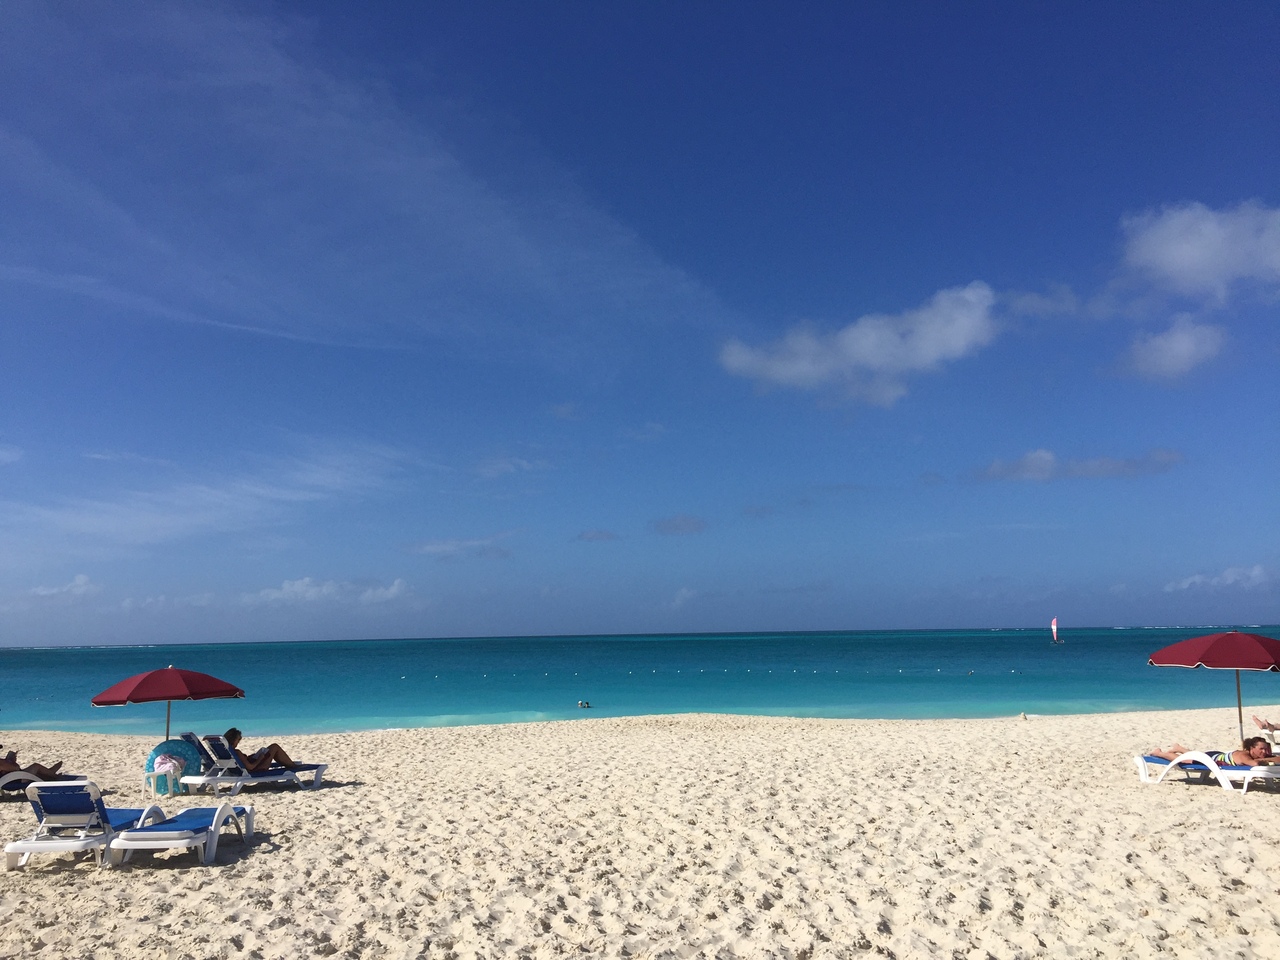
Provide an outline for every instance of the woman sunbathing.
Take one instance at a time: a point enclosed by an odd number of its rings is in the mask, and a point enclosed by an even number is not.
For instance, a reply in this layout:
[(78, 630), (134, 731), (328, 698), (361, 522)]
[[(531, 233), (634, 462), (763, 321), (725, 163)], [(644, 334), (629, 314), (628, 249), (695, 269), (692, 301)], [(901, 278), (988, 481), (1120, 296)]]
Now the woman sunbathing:
[(274, 763), (291, 770), (297, 766), (278, 743), (272, 743), (266, 747), (257, 749), (252, 755), (246, 755), (237, 748), (243, 736), (239, 729), (233, 727), (224, 733), (224, 738), (243, 768), (251, 774), (269, 769)]
[[(1252, 766), (1262, 765), (1273, 756), (1268, 742), (1262, 737), (1251, 737), (1243, 741), (1243, 749), (1231, 751), (1209, 750), (1203, 751), (1216, 763), (1221, 765)], [(1190, 751), (1185, 747), (1176, 743), (1166, 750), (1152, 750), (1149, 755), (1172, 761)]]
[[(0, 761), (0, 776), (21, 771), (30, 773), (36, 776), (41, 780), (52, 780), (57, 779), (63, 762), (59, 761), (49, 767), (36, 763), (29, 764), (24, 768), (17, 763), (17, 756), (16, 751), (10, 750)], [(0, 749), (4, 745), (0, 744)]]

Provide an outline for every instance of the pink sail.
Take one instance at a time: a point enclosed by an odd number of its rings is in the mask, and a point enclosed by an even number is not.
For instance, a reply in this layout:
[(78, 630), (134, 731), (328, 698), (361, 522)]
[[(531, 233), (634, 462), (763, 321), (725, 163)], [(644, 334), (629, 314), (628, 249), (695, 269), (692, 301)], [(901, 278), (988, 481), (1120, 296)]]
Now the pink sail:
[(1054, 644), (1058, 642), (1057, 637), (1057, 619), (1058, 618), (1054, 617), (1051, 622), (1051, 628), (1053, 640)]

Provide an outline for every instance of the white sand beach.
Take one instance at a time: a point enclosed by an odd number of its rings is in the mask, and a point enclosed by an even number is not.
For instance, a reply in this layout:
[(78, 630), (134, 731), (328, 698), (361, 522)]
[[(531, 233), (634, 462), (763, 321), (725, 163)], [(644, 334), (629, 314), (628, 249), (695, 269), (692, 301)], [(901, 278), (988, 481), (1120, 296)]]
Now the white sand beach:
[[(90, 859), (46, 856), (0, 878), (0, 957), (248, 958), (693, 957), (1280, 957), (1280, 846), (1273, 840), (1279, 798), (1266, 790), (1228, 793), (1215, 786), (1141, 785), (1130, 756), (1153, 745), (1230, 746), (1235, 738), (1235, 711), (1216, 710), (965, 721), (854, 721), (691, 715), (279, 738), (297, 759), (331, 764), (321, 790), (257, 789), (240, 795), (256, 807), (258, 835), (247, 845), (228, 838), (208, 868), (189, 852), (138, 856), (119, 869), (96, 869)], [(0, 734), (26, 760), (66, 759), (67, 769), (91, 774), (113, 806), (139, 806), (142, 763), (157, 738), (17, 731)], [(25, 802), (0, 802), (0, 839), (29, 834), (35, 821)]]

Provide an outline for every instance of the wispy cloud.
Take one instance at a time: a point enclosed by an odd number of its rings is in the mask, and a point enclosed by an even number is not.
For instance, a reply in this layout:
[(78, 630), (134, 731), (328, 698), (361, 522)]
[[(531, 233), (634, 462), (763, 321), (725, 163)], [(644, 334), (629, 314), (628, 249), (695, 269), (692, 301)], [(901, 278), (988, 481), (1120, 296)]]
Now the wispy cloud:
[(593, 529), (584, 531), (577, 535), (575, 540), (589, 542), (604, 542), (615, 541), (621, 539), (619, 535), (611, 531), (602, 529)]
[(678, 610), (682, 608), (698, 597), (698, 591), (687, 587), (679, 588), (669, 604), (669, 608)]
[(1187, 313), (1175, 318), (1170, 328), (1162, 333), (1139, 335), (1132, 344), (1131, 355), (1134, 368), (1141, 376), (1151, 379), (1174, 379), (1182, 376), (1197, 366), (1215, 357), (1219, 352), (1225, 340), (1225, 329), (1220, 326), (1197, 322)]
[(990, 480), (1045, 482), (1067, 478), (1101, 478), (1128, 477), (1164, 473), (1183, 461), (1182, 454), (1175, 450), (1154, 449), (1139, 457), (1121, 459), (1106, 457), (1061, 460), (1049, 449), (1036, 449), (1013, 461), (996, 460), (979, 474), (980, 478)]
[(428, 541), (418, 544), (411, 548), (412, 552), (434, 557), (442, 561), (477, 558), (482, 559), (503, 559), (510, 556), (510, 551), (501, 545), (502, 541), (513, 535), (514, 531), (508, 531), (488, 537), (467, 539), (445, 539)]
[(1031, 291), (1011, 291), (1000, 295), (1000, 302), (1010, 314), (1039, 317), (1075, 313), (1080, 309), (1079, 299), (1071, 288), (1065, 285), (1052, 285), (1046, 293)]
[(1280, 284), (1280, 210), (1251, 201), (1218, 211), (1198, 202), (1171, 205), (1125, 218), (1122, 225), (1125, 236), (1125, 260), (1128, 265), (1162, 287), (1183, 294), (1225, 300), (1233, 283), (1250, 280), (1269, 285)]
[(923, 306), (894, 315), (869, 314), (833, 334), (823, 334), (807, 328), (795, 328), (776, 344), (756, 348), (734, 339), (721, 350), (720, 361), (727, 371), (762, 384), (812, 390), (835, 387), (844, 390), (850, 397), (887, 407), (906, 393), (908, 377), (935, 370), (943, 364), (963, 358), (989, 343), (996, 336), (996, 325), (990, 313), (996, 297), (987, 284), (977, 281), (966, 286), (940, 290)]
[(666, 435), (667, 429), (662, 423), (650, 421), (639, 427), (626, 430), (623, 435), (628, 439), (640, 442), (656, 442)]
[(491, 457), (477, 464), (474, 472), (484, 479), (492, 479), (509, 474), (543, 470), (548, 468), (549, 464), (542, 460), (533, 460), (512, 456)]
[(20, 448), (10, 445), (0, 444), (0, 465), (10, 464), (17, 462), (23, 458), (23, 452)]
[(325, 580), (320, 582), (309, 577), (294, 580), (286, 580), (277, 588), (265, 588), (254, 593), (247, 593), (242, 596), (242, 602), (249, 605), (270, 604), (311, 604), (323, 602), (366, 605), (389, 602), (405, 596), (409, 591), (407, 582), (399, 577), (387, 586), (370, 586), (344, 581)]
[(707, 528), (707, 523), (703, 518), (692, 515), (683, 514), (654, 520), (651, 527), (658, 533), (664, 535), (687, 535), (701, 533)]
[(369, 445), (319, 445), (304, 455), (261, 462), (256, 470), (237, 475), (85, 497), (70, 497), (41, 502), (0, 501), (0, 531), (12, 550), (20, 544), (33, 551), (77, 554), (88, 551), (99, 555), (121, 548), (153, 545), (202, 535), (232, 532), (283, 520), (300, 507), (358, 493), (366, 493), (384, 485), (405, 460), (397, 451)]
[[(127, 0), (108, 11), (86, 5), (51, 18), (35, 5), (10, 11), (0, 47), (10, 85), (0, 93), (14, 99), (39, 86), (42, 112), (79, 116), (79, 141), (98, 144), (92, 164), (39, 124), (18, 124), (16, 110), (0, 133), (0, 185), (9, 200), (0, 233), (0, 273), (7, 281), (166, 320), (215, 324), (313, 340), (385, 344), (432, 338), (487, 352), (565, 358), (628, 329), (701, 322), (719, 308), (714, 296), (597, 208), (546, 157), (521, 155), (498, 180), (481, 173), (438, 130), (457, 104), (420, 97), (408, 113), (375, 81), (336, 74), (310, 44), (306, 25), (283, 16), (218, 6), (178, 6)], [(47, 71), (48, 50), (60, 51), (57, 77)]]
[(1197, 574), (1165, 584), (1164, 592), (1176, 592), (1197, 589), (1231, 588), (1252, 589), (1267, 586), (1274, 582), (1274, 576), (1262, 566), (1256, 564), (1248, 567), (1243, 566), (1229, 567), (1216, 576), (1208, 576)]

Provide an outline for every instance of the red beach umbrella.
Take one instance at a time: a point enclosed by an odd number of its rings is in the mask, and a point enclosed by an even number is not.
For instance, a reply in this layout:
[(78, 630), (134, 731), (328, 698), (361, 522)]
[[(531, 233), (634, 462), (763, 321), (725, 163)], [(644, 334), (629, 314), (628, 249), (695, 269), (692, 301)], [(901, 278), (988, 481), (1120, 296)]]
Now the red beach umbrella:
[(124, 704), (166, 701), (166, 741), (169, 737), (171, 706), (173, 700), (196, 700), (245, 697), (244, 691), (234, 685), (204, 673), (171, 667), (148, 671), (120, 681), (91, 699), (93, 706), (120, 706)]
[(1236, 673), (1237, 704), (1241, 741), (1243, 742), (1243, 716), (1239, 674), (1241, 670), (1280, 672), (1280, 641), (1260, 635), (1231, 631), (1192, 638), (1173, 644), (1153, 653), (1148, 660), (1149, 665), (1215, 669), (1234, 669)]

